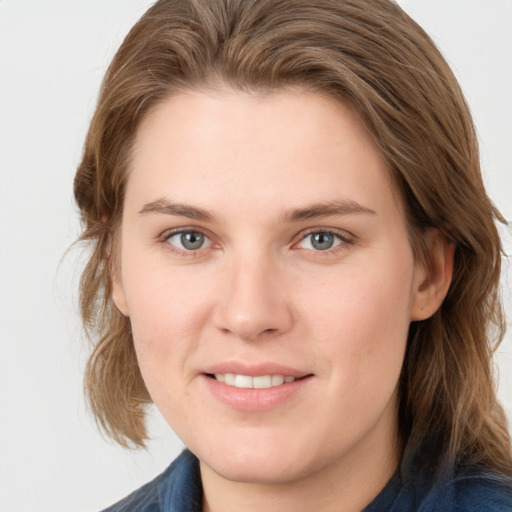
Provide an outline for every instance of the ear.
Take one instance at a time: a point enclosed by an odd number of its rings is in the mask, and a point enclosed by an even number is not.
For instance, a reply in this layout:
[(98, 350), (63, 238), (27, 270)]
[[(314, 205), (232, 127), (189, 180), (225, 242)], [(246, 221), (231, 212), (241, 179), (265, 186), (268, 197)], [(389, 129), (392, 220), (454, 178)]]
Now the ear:
[(124, 316), (129, 317), (129, 312), (128, 307), (126, 302), (126, 298), (123, 286), (117, 269), (111, 268), (112, 299), (118, 309)]
[[(111, 296), (114, 303), (120, 312), (125, 316), (129, 317), (129, 310), (126, 301), (126, 297), (121, 277), (120, 264), (117, 250), (113, 248), (114, 242), (110, 239), (106, 248), (106, 256), (108, 263), (111, 286)], [(117, 256), (112, 254), (112, 251), (116, 251)]]
[(431, 229), (425, 235), (424, 240), (426, 251), (424, 261), (416, 263), (413, 284), (411, 306), (411, 321), (417, 321), (424, 320), (432, 316), (439, 308), (445, 298), (452, 280), (454, 252), (455, 248), (453, 243), (448, 240), (443, 234), (436, 229)]

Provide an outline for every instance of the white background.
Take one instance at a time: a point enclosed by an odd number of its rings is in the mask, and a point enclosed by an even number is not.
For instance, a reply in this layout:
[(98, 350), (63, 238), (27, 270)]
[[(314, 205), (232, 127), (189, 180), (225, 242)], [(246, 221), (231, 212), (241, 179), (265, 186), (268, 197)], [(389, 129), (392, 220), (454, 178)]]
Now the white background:
[[(76, 211), (72, 199), (72, 181), (102, 75), (126, 32), (151, 2), (145, 0), (0, 0), (0, 512), (80, 512), (100, 510), (158, 474), (181, 449), (180, 443), (156, 413), (150, 421), (154, 439), (147, 452), (126, 452), (103, 439), (86, 413), (82, 399), (81, 378), (88, 349), (81, 336), (76, 304), (77, 279), (81, 267), (79, 251), (74, 250), (61, 261), (64, 253), (79, 233)], [(475, 117), (481, 141), (483, 167), (490, 194), (507, 219), (512, 219), (512, 0), (402, 0), (403, 7), (434, 37), (458, 75)], [(497, 357), (500, 374), (500, 395), (512, 417), (512, 337), (510, 332)], [(502, 281), (510, 312), (511, 272)], [(503, 231), (507, 253), (512, 253), (511, 231)]]

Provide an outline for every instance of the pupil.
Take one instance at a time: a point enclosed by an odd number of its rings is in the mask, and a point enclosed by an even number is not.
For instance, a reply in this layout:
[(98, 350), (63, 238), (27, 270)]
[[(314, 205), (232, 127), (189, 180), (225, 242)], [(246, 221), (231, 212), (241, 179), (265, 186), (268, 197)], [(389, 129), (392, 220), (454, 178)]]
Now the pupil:
[(194, 232), (189, 232), (181, 234), (181, 242), (184, 247), (189, 250), (193, 250), (198, 249), (202, 246), (204, 240), (204, 236), (200, 233)]
[(321, 250), (325, 250), (331, 248), (333, 244), (333, 236), (329, 234), (325, 233), (315, 233), (312, 238), (312, 244), (315, 249)]

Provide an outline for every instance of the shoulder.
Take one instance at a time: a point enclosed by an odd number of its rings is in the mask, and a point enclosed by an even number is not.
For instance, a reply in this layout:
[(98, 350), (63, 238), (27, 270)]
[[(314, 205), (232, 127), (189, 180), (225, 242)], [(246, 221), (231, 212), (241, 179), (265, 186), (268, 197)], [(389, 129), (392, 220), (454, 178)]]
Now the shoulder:
[(512, 512), (512, 479), (502, 479), (489, 475), (481, 475), (463, 476), (435, 485), (426, 496), (419, 511), (424, 512), (458, 511), (463, 512)]
[(416, 467), (416, 471), (409, 470), (405, 477), (398, 470), (393, 477), (373, 502), (366, 508), (364, 512), (512, 512), (512, 478), (499, 478), (480, 471), (476, 468), (469, 472), (459, 476), (441, 480), (434, 478), (431, 471), (419, 471)]
[(194, 512), (199, 509), (202, 498), (200, 487), (198, 461), (191, 452), (185, 450), (164, 472), (117, 503), (104, 510), (103, 512), (140, 512), (158, 512), (179, 510), (185, 512)]

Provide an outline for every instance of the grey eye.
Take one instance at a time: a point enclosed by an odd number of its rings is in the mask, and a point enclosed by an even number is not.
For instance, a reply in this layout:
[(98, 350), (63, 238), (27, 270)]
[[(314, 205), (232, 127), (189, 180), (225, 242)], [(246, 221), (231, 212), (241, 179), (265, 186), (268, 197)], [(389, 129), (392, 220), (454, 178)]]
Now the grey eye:
[(304, 238), (299, 245), (301, 248), (319, 251), (324, 251), (332, 248), (342, 243), (343, 241), (340, 236), (333, 233), (325, 232), (313, 232), (304, 237)]
[(325, 233), (316, 233), (311, 235), (311, 244), (315, 249), (320, 250), (324, 250), (328, 249), (332, 247), (334, 243), (334, 238), (331, 234)]
[(189, 232), (187, 233), (182, 233), (180, 240), (183, 247), (189, 250), (195, 250), (201, 248), (204, 242), (205, 238), (203, 234), (196, 232)]
[(184, 231), (172, 235), (167, 239), (169, 243), (181, 250), (190, 251), (198, 250), (202, 248), (210, 242), (209, 240), (203, 233), (195, 231)]

